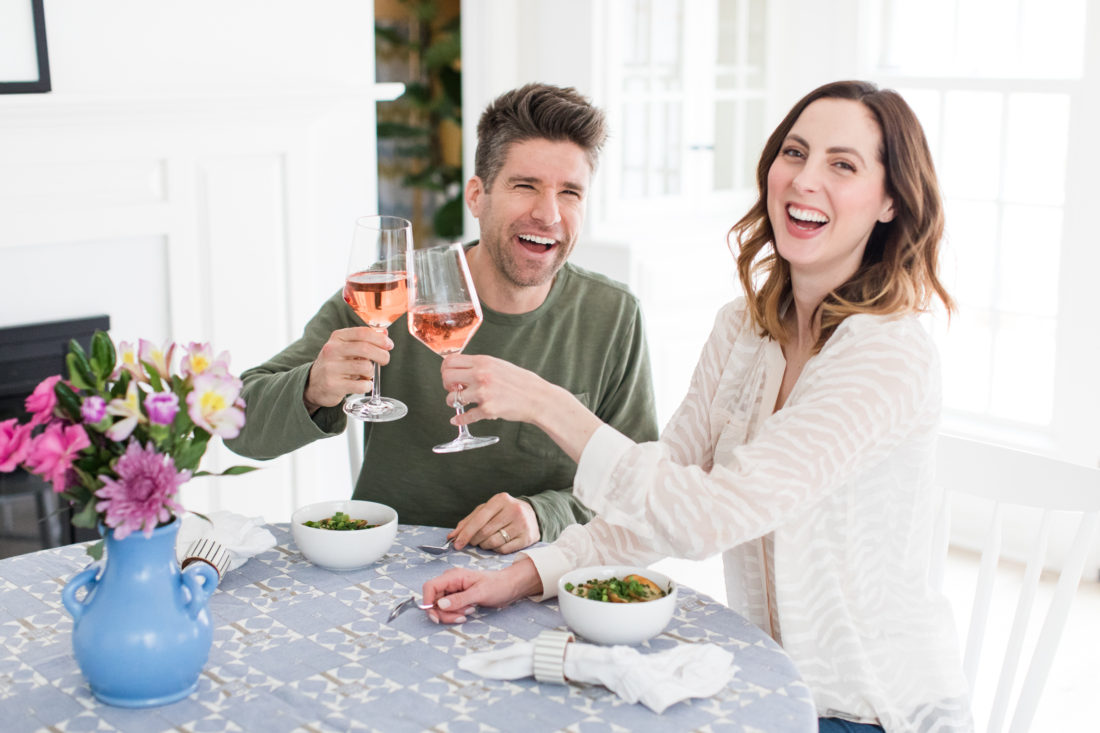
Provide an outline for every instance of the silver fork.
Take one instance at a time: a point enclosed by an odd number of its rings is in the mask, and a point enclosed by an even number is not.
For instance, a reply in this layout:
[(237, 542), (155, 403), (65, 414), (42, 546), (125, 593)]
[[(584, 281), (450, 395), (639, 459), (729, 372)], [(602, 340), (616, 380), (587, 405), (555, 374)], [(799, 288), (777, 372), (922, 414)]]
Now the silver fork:
[(433, 555), (441, 555), (446, 553), (452, 549), (453, 542), (453, 538), (446, 541), (443, 546), (423, 545), (419, 545), (418, 549)]
[(407, 610), (415, 606), (423, 610), (428, 610), (434, 606), (431, 604), (420, 604), (416, 602), (415, 596), (411, 596), (397, 605), (391, 610), (386, 622), (391, 622), (401, 614)]

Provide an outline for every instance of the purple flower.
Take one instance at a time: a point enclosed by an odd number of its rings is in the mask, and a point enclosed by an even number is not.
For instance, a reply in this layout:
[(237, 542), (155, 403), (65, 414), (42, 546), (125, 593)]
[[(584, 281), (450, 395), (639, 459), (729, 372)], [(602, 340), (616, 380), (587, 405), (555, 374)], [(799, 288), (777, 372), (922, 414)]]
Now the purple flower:
[(97, 395), (92, 395), (85, 400), (81, 407), (81, 413), (85, 423), (93, 425), (101, 421), (106, 416), (106, 403), (104, 399)]
[(171, 425), (179, 409), (179, 400), (177, 395), (171, 392), (158, 392), (146, 397), (144, 404), (151, 424), (166, 425)]
[(183, 507), (174, 500), (180, 486), (191, 478), (190, 471), (177, 472), (172, 457), (157, 452), (152, 444), (143, 448), (137, 441), (131, 441), (124, 454), (119, 458), (115, 467), (118, 479), (102, 474), (98, 477), (105, 485), (94, 494), (100, 499), (96, 508), (104, 518), (104, 523), (115, 530), (115, 538), (120, 540), (139, 529), (148, 538), (158, 524), (169, 521), (175, 513), (183, 513)]

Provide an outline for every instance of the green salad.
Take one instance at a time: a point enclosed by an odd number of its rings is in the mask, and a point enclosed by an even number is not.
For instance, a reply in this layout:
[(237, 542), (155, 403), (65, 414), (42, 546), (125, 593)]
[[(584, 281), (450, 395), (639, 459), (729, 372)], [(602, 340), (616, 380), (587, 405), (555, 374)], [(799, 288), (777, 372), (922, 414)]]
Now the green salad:
[(563, 586), (567, 592), (580, 597), (603, 602), (622, 603), (642, 602), (657, 599), (667, 595), (668, 591), (662, 589), (649, 579), (632, 573), (621, 579), (613, 577), (608, 579), (591, 579), (578, 585), (567, 583)]
[(351, 519), (350, 516), (342, 512), (336, 512), (332, 517), (316, 521), (306, 521), (302, 523), (306, 526), (323, 529), (338, 530), (355, 530), (371, 528), (380, 525), (370, 524), (364, 519)]

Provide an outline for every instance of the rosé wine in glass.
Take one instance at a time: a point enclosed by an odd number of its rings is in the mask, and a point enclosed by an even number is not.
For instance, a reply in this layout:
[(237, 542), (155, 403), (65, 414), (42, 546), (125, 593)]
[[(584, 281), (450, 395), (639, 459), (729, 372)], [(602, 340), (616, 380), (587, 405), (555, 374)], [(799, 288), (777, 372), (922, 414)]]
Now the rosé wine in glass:
[[(390, 216), (368, 216), (357, 219), (348, 263), (343, 295), (344, 300), (367, 325), (381, 331), (385, 329), (406, 311), (408, 304), (406, 268), (405, 263), (406, 253), (412, 246), (412, 229), (409, 220)], [(371, 422), (384, 422), (399, 419), (408, 413), (407, 405), (397, 400), (381, 396), (380, 367), (376, 362), (373, 366), (373, 385), (369, 398), (358, 394), (345, 398), (343, 409), (350, 417)]]
[[(481, 308), (461, 243), (420, 249), (410, 249), (407, 259), (408, 267), (408, 327), (411, 334), (440, 356), (461, 352), (467, 345), (482, 322)], [(461, 425), (457, 439), (432, 447), (435, 453), (450, 453), (491, 445), (500, 441), (497, 436), (472, 436), (466, 425)], [(454, 402), (457, 415), (461, 415), (464, 408), (458, 391)]]

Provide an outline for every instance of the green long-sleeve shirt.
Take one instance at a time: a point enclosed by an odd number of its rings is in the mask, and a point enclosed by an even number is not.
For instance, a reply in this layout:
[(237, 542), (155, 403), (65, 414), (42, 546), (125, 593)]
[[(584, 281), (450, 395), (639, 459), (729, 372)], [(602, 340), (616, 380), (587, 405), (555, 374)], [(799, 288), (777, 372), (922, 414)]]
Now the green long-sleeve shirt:
[[(353, 496), (394, 506), (401, 522), (451, 527), (494, 494), (502, 491), (527, 500), (536, 511), (543, 540), (553, 541), (568, 524), (587, 521), (592, 515), (571, 493), (576, 464), (539, 429), (531, 425), (498, 420), (482, 421), (471, 427), (474, 434), (500, 436), (495, 445), (461, 453), (438, 455), (430, 448), (455, 436), (440, 375), (440, 358), (409, 335), (404, 315), (388, 329), (394, 343), (390, 363), (381, 370), (381, 394), (401, 400), (410, 408), (407, 417), (389, 423), (365, 423), (364, 463)], [(638, 301), (624, 286), (567, 263), (559, 272), (543, 305), (526, 314), (504, 314), (484, 308), (484, 321), (463, 353), (493, 355), (528, 369), (572, 392), (604, 421), (637, 441), (656, 440), (657, 430), (649, 360)], [(306, 327), (302, 337), (266, 363), (243, 373), (247, 423), (238, 438), (225, 442), (235, 452), (254, 459), (269, 459), (344, 430), (347, 420), (340, 406), (319, 409), (311, 418), (301, 400), (310, 365), (333, 330), (364, 325), (337, 292), (321, 308)]]

